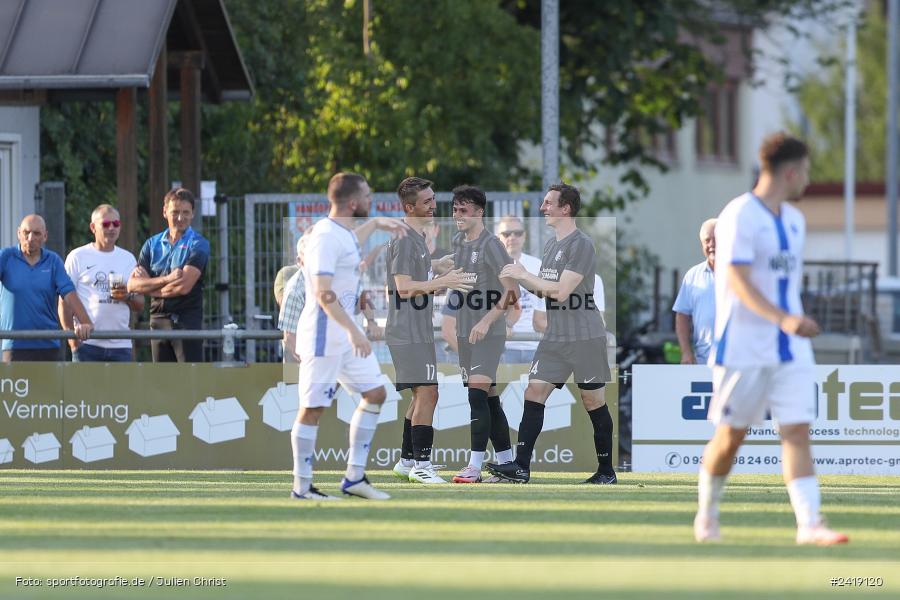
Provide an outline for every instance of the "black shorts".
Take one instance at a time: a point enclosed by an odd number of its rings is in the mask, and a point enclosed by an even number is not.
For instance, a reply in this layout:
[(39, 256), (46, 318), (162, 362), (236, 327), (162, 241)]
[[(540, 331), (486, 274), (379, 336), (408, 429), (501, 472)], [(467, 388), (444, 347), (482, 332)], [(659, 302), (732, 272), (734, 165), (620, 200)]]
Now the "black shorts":
[(430, 343), (419, 343), (396, 345), (388, 345), (395, 371), (395, 387), (397, 391), (428, 385), (437, 385), (436, 356), (434, 342)]
[(529, 373), (529, 380), (539, 380), (554, 384), (557, 389), (561, 388), (572, 374), (579, 388), (589, 390), (602, 388), (612, 378), (608, 362), (605, 337), (595, 339), (572, 342), (555, 342), (543, 340), (538, 345)]
[(464, 386), (466, 386), (470, 375), (483, 375), (491, 378), (493, 386), (496, 382), (496, 376), (501, 357), (505, 349), (506, 337), (501, 335), (485, 337), (476, 344), (469, 343), (468, 338), (458, 338), (459, 360)]

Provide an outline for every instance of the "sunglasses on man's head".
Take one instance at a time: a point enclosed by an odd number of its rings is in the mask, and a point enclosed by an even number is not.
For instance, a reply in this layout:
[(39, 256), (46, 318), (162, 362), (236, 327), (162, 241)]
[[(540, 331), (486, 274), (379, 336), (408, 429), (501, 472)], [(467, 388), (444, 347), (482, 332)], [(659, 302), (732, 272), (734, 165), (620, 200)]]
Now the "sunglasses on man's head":
[(119, 228), (121, 224), (120, 220), (105, 220), (101, 222), (102, 227), (105, 229), (111, 228), (109, 227)]
[(525, 232), (522, 228), (518, 230), (510, 230), (498, 233), (502, 238), (509, 238), (510, 236), (521, 237), (523, 236)]

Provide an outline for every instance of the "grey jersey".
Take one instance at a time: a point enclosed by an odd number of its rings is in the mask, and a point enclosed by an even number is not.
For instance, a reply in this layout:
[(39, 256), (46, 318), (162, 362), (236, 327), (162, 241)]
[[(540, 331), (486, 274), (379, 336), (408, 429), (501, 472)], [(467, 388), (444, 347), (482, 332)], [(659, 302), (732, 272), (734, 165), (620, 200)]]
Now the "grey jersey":
[(595, 252), (592, 239), (582, 231), (577, 229), (560, 241), (553, 237), (546, 243), (541, 262), (540, 278), (549, 281), (559, 281), (563, 272), (567, 270), (583, 275), (583, 278), (565, 301), (559, 302), (545, 297), (545, 304), (547, 309), (548, 325), (543, 340), (559, 342), (570, 342), (605, 337), (605, 328), (601, 314), (597, 308), (593, 296), (593, 288), (595, 273)]
[(386, 282), (388, 306), (387, 323), (385, 333), (385, 342), (390, 345), (421, 343), (434, 343), (434, 337), (432, 321), (433, 303), (431, 294), (422, 294), (401, 299), (396, 290), (395, 274), (408, 275), (414, 281), (429, 281), (432, 277), (431, 257), (424, 236), (419, 232), (411, 228), (405, 237), (392, 240), (388, 243), (386, 266)]
[[(463, 269), (467, 281), (474, 287), (471, 291), (464, 294), (448, 297), (448, 301), (460, 304), (457, 314), (457, 337), (468, 337), (472, 328), (493, 308), (501, 302), (505, 290), (499, 279), (499, 274), (504, 266), (513, 262), (500, 240), (485, 229), (476, 240), (466, 241), (464, 234), (460, 233), (454, 241), (455, 253), (455, 267)], [(487, 336), (506, 335), (505, 319), (499, 317), (491, 326)]]

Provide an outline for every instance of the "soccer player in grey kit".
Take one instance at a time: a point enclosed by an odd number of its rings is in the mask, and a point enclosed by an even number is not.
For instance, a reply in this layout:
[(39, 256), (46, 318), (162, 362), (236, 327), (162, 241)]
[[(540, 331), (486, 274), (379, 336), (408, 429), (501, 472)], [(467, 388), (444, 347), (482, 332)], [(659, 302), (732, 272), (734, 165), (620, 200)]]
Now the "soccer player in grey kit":
[(519, 430), (516, 461), (505, 464), (487, 464), (486, 468), (497, 477), (514, 483), (527, 483), (530, 478), (530, 464), (535, 443), (542, 429), (546, 401), (555, 388), (561, 388), (573, 373), (584, 405), (592, 422), (598, 463), (598, 470), (582, 483), (593, 484), (615, 484), (617, 480), (612, 464), (612, 444), (613, 422), (604, 398), (604, 385), (610, 380), (605, 325), (593, 298), (596, 253), (590, 236), (578, 229), (575, 221), (581, 202), (578, 190), (570, 185), (558, 184), (550, 187), (541, 205), (546, 224), (555, 231), (555, 237), (548, 240), (543, 252), (539, 276), (531, 274), (520, 263), (504, 266), (500, 276), (513, 278), (546, 301), (548, 327), (536, 351), (529, 374), (529, 384), (526, 389), (523, 415)]

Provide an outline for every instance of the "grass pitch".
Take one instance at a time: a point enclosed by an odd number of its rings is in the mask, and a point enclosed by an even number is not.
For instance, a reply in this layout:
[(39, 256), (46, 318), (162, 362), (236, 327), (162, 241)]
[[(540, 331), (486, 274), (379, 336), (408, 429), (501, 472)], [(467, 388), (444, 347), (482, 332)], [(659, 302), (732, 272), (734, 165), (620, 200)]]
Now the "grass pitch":
[[(695, 476), (622, 474), (618, 487), (573, 486), (577, 474), (540, 474), (528, 485), (447, 485), (433, 488), (399, 482), (383, 471), (370, 477), (395, 497), (386, 504), (353, 499), (318, 505), (289, 500), (289, 478), (282, 472), (223, 472), (3, 471), (0, 475), (0, 598), (179, 598), (293, 598), (427, 598), (515, 598), (525, 600), (552, 598), (838, 598), (900, 595), (900, 498), (897, 478), (822, 476), (823, 504), (832, 525), (852, 536), (849, 546), (829, 548), (798, 547), (793, 543), (794, 523), (784, 486), (777, 476), (733, 476), (726, 492), (722, 518), (724, 542), (714, 546), (693, 543), (691, 523), (695, 507)], [(143, 578), (145, 587), (89, 587), (78, 584), (50, 589), (50, 578)], [(833, 586), (831, 578), (881, 577), (883, 586)], [(317, 486), (336, 494), (338, 472), (317, 472)], [(195, 585), (194, 577), (226, 579), (225, 587)], [(16, 578), (39, 578), (41, 586), (16, 585)]]

